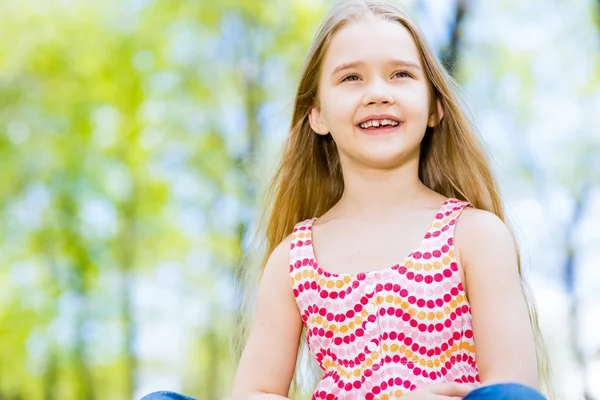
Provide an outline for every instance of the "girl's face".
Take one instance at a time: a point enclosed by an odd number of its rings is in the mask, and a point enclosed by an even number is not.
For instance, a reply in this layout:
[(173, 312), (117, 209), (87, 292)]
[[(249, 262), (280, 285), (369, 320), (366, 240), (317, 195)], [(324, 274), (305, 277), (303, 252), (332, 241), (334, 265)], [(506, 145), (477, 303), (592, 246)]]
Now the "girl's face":
[[(409, 31), (398, 23), (376, 19), (366, 19), (346, 25), (334, 35), (323, 61), (319, 85), (319, 104), (314, 107), (309, 115), (310, 124), (314, 131), (322, 135), (331, 134), (337, 145), (342, 165), (351, 163), (379, 169), (389, 169), (398, 167), (408, 160), (418, 156), (420, 147), (427, 125), (433, 126), (438, 122), (429, 114), (430, 99), (426, 77), (417, 48)], [(441, 119), (442, 111), (438, 101), (438, 111)]]

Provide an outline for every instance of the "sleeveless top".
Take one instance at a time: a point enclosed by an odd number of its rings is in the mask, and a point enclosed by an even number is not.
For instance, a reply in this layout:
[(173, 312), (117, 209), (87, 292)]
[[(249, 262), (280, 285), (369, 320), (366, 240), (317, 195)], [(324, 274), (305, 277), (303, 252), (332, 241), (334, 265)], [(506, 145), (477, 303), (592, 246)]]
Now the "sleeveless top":
[(470, 306), (464, 292), (453, 245), (453, 234), (457, 219), (462, 211), (469, 203), (455, 199), (447, 199), (440, 208), (419, 246), (400, 263), (386, 269), (357, 273), (335, 274), (322, 269), (315, 258), (311, 235), (314, 218), (300, 222), (294, 228), (291, 241), (290, 270), (292, 288), (305, 327), (308, 347), (325, 374), (313, 393), (312, 399), (395, 399), (424, 384), (447, 382), (471, 383), (480, 381), (476, 363)]

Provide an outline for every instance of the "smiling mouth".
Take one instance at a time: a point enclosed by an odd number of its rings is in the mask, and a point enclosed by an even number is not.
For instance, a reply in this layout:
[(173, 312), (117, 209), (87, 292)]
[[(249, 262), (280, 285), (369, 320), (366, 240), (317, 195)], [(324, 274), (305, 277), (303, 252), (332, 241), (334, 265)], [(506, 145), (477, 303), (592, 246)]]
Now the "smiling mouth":
[(361, 130), (366, 131), (372, 131), (372, 132), (388, 130), (399, 127), (402, 123), (394, 120), (388, 119), (384, 119), (380, 120), (371, 120), (357, 125)]

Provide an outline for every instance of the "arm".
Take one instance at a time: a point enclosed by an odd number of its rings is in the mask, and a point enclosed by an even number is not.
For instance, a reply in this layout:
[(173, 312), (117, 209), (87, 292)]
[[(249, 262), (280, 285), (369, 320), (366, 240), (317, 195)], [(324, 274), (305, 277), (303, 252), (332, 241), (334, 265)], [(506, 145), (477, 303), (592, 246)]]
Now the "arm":
[(255, 315), (248, 339), (240, 360), (233, 387), (233, 400), (269, 400), (286, 399), (295, 368), (298, 348), (302, 327), (301, 316), (294, 298), (290, 282), (289, 271), (289, 254), (290, 238), (288, 237), (273, 251), (267, 263), (258, 289)]
[(476, 356), (477, 363), (482, 384), (490, 384), (504, 382), (517, 382), (536, 388), (538, 380), (534, 337), (518, 271), (517, 257), (512, 235), (504, 223), (494, 214), (480, 210), (466, 208), (455, 230), (456, 244), (465, 276), (464, 281), (471, 307)]

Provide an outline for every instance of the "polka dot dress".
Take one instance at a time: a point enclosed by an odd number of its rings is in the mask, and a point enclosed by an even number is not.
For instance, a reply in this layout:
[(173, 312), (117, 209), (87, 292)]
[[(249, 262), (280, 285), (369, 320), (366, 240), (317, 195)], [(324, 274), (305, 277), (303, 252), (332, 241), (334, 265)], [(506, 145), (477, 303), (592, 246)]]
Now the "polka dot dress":
[(335, 274), (323, 270), (315, 259), (311, 238), (313, 219), (297, 223), (292, 234), (290, 268), (292, 288), (306, 328), (308, 347), (325, 373), (315, 390), (312, 399), (395, 399), (424, 384), (447, 382), (480, 382), (475, 356), (470, 307), (464, 292), (453, 246), (453, 233), (458, 216), (469, 203), (449, 198), (441, 207), (420, 245), (401, 263), (386, 269), (355, 274)]

